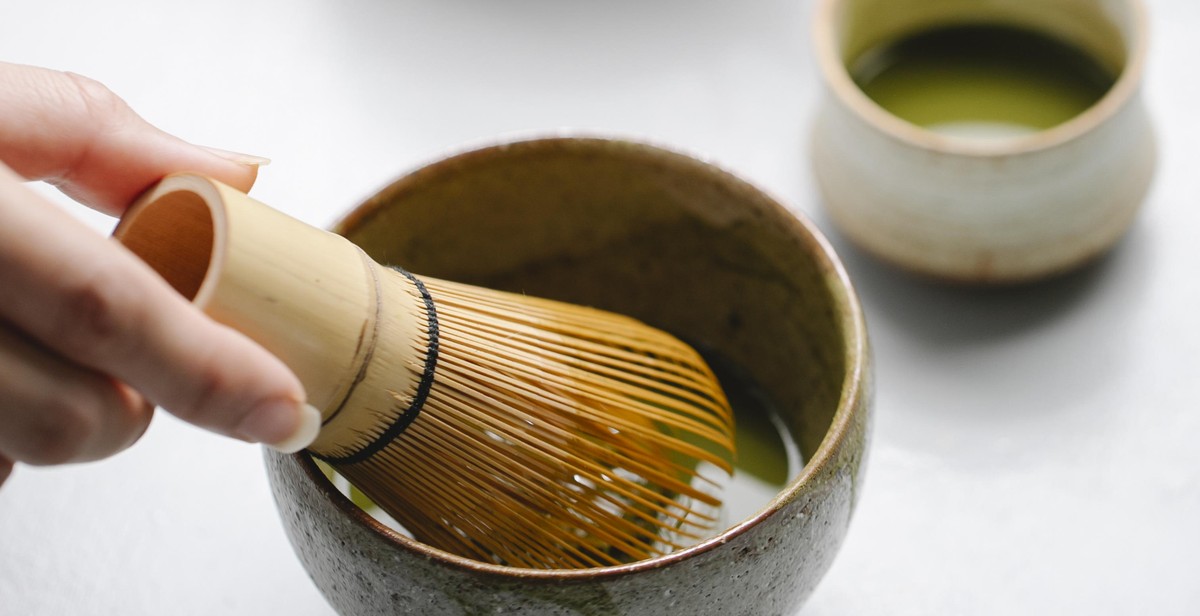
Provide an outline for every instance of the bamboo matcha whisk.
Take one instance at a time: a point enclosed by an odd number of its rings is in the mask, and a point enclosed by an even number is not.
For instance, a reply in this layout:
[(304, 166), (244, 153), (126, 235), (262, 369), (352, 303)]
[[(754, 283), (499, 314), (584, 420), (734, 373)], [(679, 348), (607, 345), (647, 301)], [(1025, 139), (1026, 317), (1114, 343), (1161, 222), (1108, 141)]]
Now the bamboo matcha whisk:
[(120, 221), (114, 235), (209, 315), (251, 337), (285, 361), (306, 385), (310, 403), (323, 411), (323, 428), (309, 451), (331, 465), (423, 542), (473, 559), (519, 567), (570, 568), (612, 565), (658, 555), (704, 539), (717, 523), (720, 481), (731, 473), (733, 416), (715, 377), (696, 352), (681, 341), (629, 318), (593, 309), (413, 275), (380, 266), (348, 240), (297, 221), (211, 179), (186, 174), (169, 177), (142, 197)]

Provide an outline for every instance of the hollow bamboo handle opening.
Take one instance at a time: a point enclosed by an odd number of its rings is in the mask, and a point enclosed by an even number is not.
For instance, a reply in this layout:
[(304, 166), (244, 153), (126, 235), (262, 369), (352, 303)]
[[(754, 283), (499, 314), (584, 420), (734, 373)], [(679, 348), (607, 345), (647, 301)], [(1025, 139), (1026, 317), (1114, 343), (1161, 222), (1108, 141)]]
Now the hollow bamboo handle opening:
[(357, 422), (337, 420), (346, 408), (386, 413), (415, 386), (403, 366), (421, 363), (412, 341), (419, 331), (420, 309), (413, 309), (413, 294), (403, 279), (380, 267), (349, 241), (286, 215), (212, 179), (192, 174), (171, 175), (145, 194), (126, 212), (113, 235), (164, 277), (177, 290), (215, 320), (240, 331), (283, 360), (295, 372), (305, 386), (310, 403), (323, 411), (324, 427), (312, 449), (345, 451), (354, 447)]

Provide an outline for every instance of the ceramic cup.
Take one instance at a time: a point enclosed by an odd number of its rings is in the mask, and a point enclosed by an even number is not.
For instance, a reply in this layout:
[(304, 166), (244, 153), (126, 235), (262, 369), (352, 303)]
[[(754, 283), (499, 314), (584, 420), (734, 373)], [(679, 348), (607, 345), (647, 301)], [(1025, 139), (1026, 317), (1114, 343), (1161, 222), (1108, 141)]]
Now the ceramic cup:
[(397, 533), (365, 513), (335, 488), (307, 454), (266, 453), (269, 477), (285, 528), (298, 556), (325, 597), (341, 614), (457, 615), (507, 613), (534, 615), (793, 614), (827, 571), (845, 535), (860, 487), (871, 409), (871, 372), (867, 334), (860, 305), (834, 252), (813, 226), (746, 182), (695, 158), (644, 144), (618, 140), (561, 136), (507, 143), (454, 155), (403, 177), (351, 212), (336, 228), (381, 263), (400, 265), (413, 272), (600, 307), (631, 315), (718, 352), (744, 369), (770, 399), (806, 462), (760, 510), (711, 539), (673, 554), (621, 566), (576, 570), (530, 570), (485, 564), (440, 551)]
[[(813, 130), (813, 164), (826, 207), (836, 226), (857, 245), (887, 261), (924, 274), (958, 281), (992, 283), (1022, 282), (1070, 270), (1104, 253), (1127, 231), (1151, 182), (1156, 158), (1151, 125), (1139, 94), (1146, 58), (1146, 19), (1141, 3), (1133, 0), (1042, 0), (1026, 2), (988, 2), (976, 0), (821, 0), (814, 21), (814, 46), (826, 91)], [(1007, 25), (1040, 32), (1076, 46), (1118, 75), (1115, 85), (1093, 106), (1063, 124), (1027, 135), (999, 140), (984, 140), (940, 134), (899, 119), (871, 100), (854, 82), (847, 65), (869, 48), (934, 27), (967, 24)]]

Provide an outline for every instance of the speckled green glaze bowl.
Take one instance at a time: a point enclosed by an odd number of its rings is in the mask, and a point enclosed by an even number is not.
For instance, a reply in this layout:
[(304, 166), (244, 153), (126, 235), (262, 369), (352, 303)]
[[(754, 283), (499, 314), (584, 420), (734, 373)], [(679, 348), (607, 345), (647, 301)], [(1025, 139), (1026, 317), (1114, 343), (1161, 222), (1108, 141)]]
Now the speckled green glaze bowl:
[(450, 156), (403, 177), (351, 212), (336, 228), (382, 263), (397, 264), (417, 273), (592, 305), (631, 315), (702, 346), (713, 348), (748, 371), (773, 401), (807, 463), (764, 508), (710, 540), (671, 555), (621, 566), (580, 570), (527, 570), (484, 564), (442, 552), (394, 532), (356, 507), (332, 485), (307, 455), (267, 454), (268, 473), (285, 528), (303, 565), (330, 603), (343, 615), (389, 614), (458, 615), (517, 613), (528, 615), (791, 615), (797, 611), (829, 567), (845, 535), (860, 488), (872, 405), (870, 352), (862, 311), (840, 262), (817, 230), (755, 187), (701, 160), (646, 144), (584, 137), (556, 137), (507, 143)]

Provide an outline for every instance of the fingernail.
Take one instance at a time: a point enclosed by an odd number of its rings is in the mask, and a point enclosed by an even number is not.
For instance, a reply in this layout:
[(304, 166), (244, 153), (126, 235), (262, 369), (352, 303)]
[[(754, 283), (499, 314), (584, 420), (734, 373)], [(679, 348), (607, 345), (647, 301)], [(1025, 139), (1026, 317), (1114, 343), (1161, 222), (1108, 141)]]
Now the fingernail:
[(243, 165), (259, 167), (269, 165), (271, 160), (267, 158), (205, 146), (200, 146), (201, 148), (218, 157)]
[(313, 406), (306, 404), (297, 405), (289, 402), (276, 401), (261, 406), (244, 419), (235, 432), (247, 440), (264, 444), (283, 453), (292, 453), (302, 450), (314, 441), (320, 430), (322, 417), (319, 411)]

